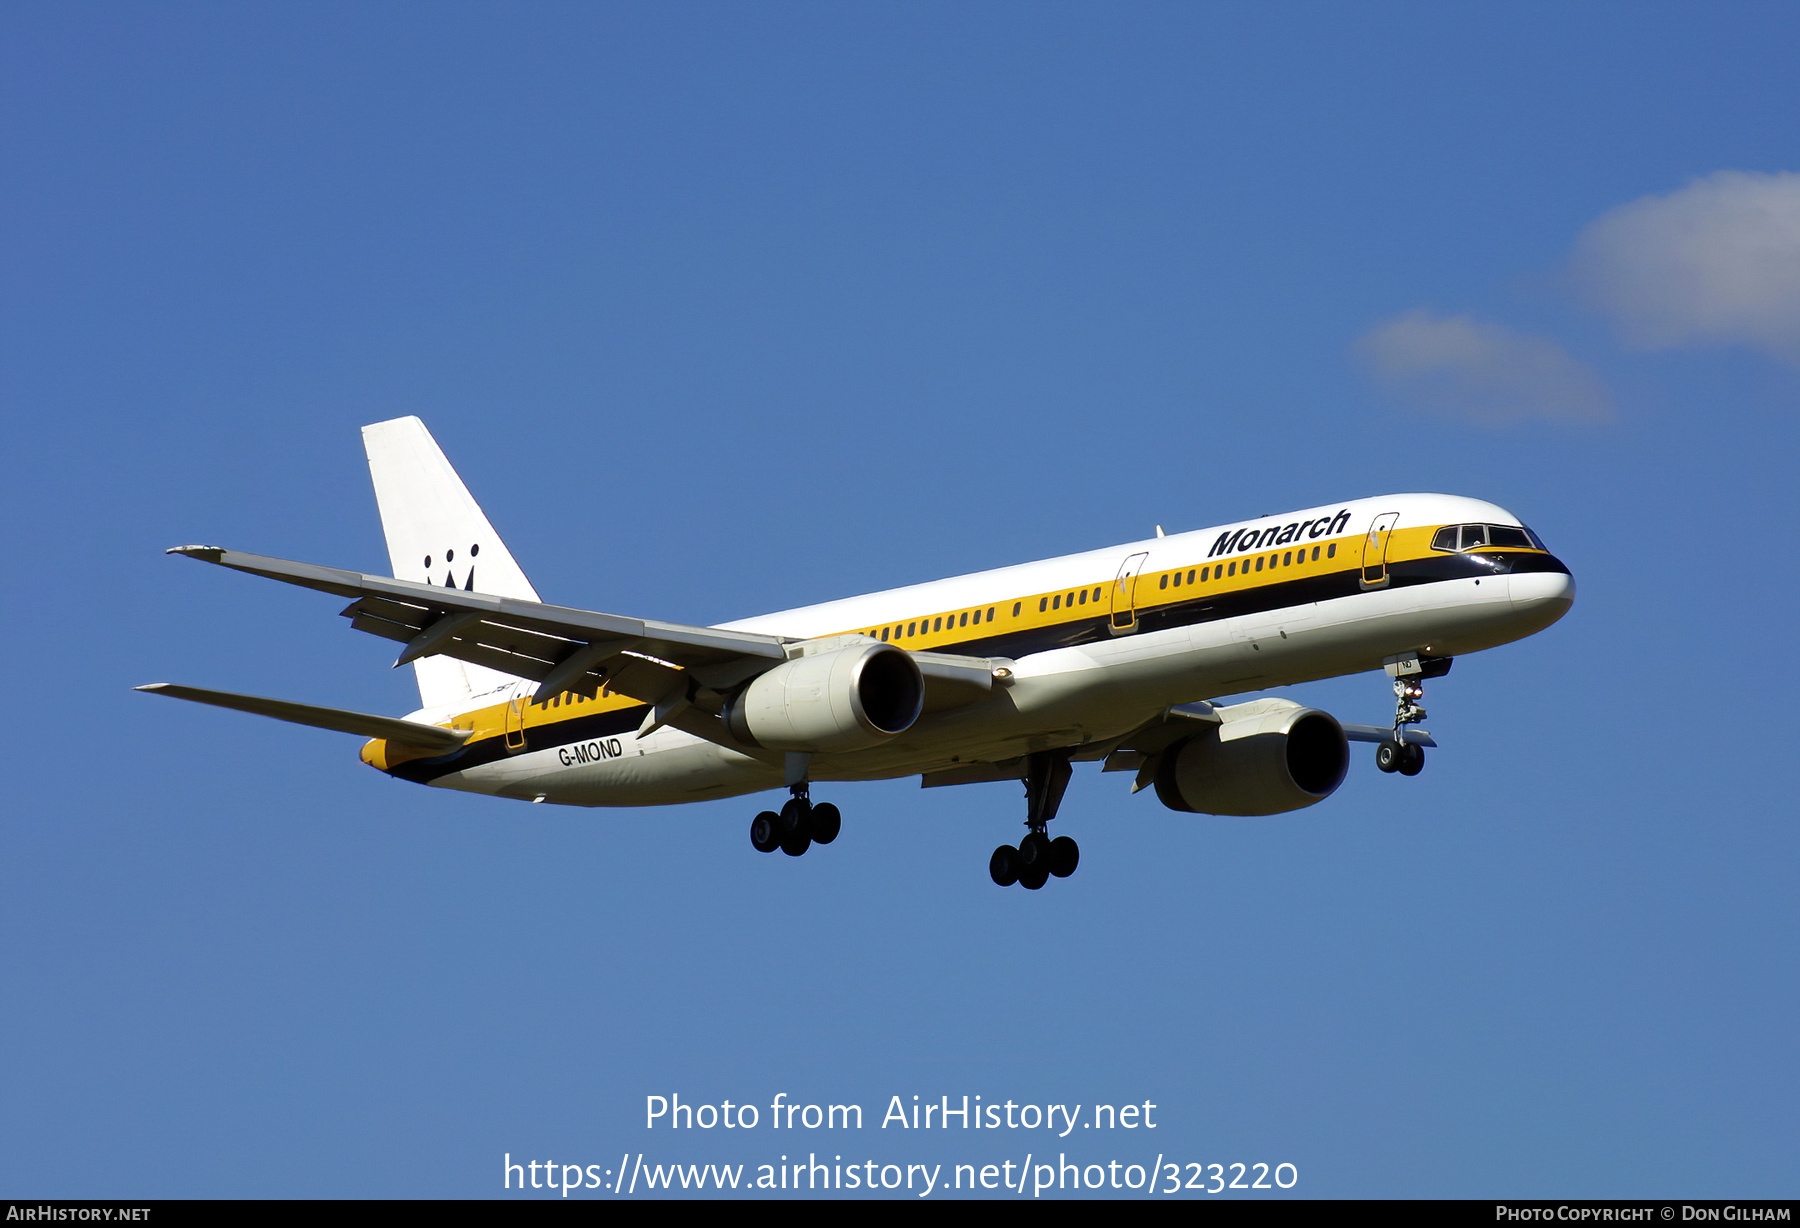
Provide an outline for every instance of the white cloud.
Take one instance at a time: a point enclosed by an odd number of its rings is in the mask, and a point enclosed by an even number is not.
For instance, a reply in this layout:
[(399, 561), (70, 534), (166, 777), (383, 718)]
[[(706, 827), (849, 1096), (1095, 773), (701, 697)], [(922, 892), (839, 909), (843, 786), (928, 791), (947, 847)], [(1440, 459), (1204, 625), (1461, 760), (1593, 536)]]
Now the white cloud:
[(1613, 318), (1627, 344), (1654, 349), (1696, 344), (1745, 344), (1781, 360), (1800, 364), (1800, 174), (1720, 171), (1664, 196), (1648, 196), (1608, 211), (1585, 228), (1576, 243), (1571, 267), (1582, 290), (1602, 310)]
[(1611, 394), (1596, 374), (1550, 339), (1522, 334), (1469, 316), (1444, 316), (1416, 309), (1379, 324), (1357, 342), (1355, 347), (1378, 380), (1396, 396), (1419, 409), (1448, 414), (1480, 425), (1501, 426), (1535, 418), (1564, 423), (1593, 423), (1612, 419)]

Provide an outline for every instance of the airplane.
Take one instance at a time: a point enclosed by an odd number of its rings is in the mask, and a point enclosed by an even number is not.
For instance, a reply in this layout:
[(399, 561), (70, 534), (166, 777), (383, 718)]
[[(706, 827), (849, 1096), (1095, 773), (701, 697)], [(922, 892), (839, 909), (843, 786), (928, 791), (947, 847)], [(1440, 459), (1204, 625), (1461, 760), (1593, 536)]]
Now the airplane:
[[(1517, 640), (1550, 626), (1572, 607), (1572, 573), (1514, 514), (1484, 500), (1439, 494), (1392, 494), (1154, 538), (706, 627), (545, 604), (420, 419), (406, 416), (362, 428), (393, 575), (388, 578), (197, 544), (168, 552), (350, 599), (351, 627), (404, 645), (394, 665), (413, 665), (422, 704), (402, 719), (162, 683), (136, 689), (366, 737), (361, 761), (403, 781), (539, 803), (597, 807), (667, 805), (786, 788), (787, 802), (752, 818), (752, 847), (797, 856), (838, 837), (842, 814), (832, 802), (812, 802), (813, 784), (919, 776), (924, 788), (1003, 780), (1024, 783), (1027, 834), (990, 857), (991, 880), (1035, 890), (1077, 868), (1080, 850), (1071, 836), (1048, 836), (1075, 763), (1099, 762), (1180, 813), (1271, 816), (1323, 802), (1346, 778), (1350, 741), (1374, 743), (1380, 771), (1416, 776), (1435, 741), (1423, 728), (1423, 682), (1449, 673), (1454, 658)], [(1397, 707), (1391, 726), (1354, 725), (1286, 698), (1220, 699), (1380, 668), (1390, 677)]]

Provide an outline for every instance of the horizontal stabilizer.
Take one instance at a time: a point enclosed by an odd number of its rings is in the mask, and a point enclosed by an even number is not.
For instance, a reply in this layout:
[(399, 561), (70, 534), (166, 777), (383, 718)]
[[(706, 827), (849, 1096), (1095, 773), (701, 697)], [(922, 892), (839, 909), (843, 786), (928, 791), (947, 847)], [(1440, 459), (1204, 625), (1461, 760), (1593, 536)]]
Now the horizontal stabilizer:
[(453, 730), (412, 721), (259, 697), (161, 683), (138, 686), (136, 690), (252, 713), (288, 722), (362, 736), (399, 742), (440, 753), (457, 749), (473, 731)]

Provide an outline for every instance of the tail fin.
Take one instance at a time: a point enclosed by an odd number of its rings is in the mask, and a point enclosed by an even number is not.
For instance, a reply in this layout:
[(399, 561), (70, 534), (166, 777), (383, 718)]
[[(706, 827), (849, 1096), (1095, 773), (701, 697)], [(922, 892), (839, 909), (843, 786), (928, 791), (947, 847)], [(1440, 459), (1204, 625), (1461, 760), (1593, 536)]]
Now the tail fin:
[[(410, 416), (365, 426), (362, 433), (394, 578), (536, 601), (538, 595), (420, 419)], [(508, 675), (446, 657), (432, 656), (413, 662), (424, 708), (454, 705), (513, 681)]]

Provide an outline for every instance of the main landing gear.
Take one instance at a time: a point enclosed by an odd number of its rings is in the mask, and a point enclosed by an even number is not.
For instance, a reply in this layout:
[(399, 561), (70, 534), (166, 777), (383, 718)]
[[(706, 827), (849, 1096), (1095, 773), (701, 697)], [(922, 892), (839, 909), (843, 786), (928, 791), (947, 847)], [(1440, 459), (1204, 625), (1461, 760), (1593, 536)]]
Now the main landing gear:
[(1071, 774), (1070, 751), (1036, 752), (1028, 756), (1025, 780), (1028, 808), (1028, 833), (1017, 846), (1002, 845), (991, 855), (989, 869), (995, 884), (1004, 887), (1017, 883), (1033, 891), (1041, 888), (1052, 875), (1065, 878), (1075, 871), (1080, 857), (1077, 842), (1066, 836), (1050, 839), (1045, 830), (1049, 821), (1055, 817)]
[(838, 808), (830, 803), (814, 804), (810, 801), (807, 784), (803, 782), (790, 787), (792, 795), (779, 811), (763, 811), (752, 820), (750, 841), (758, 851), (767, 853), (779, 848), (790, 856), (800, 856), (814, 843), (825, 845), (835, 840), (841, 828), (841, 815)]
[(1382, 772), (1415, 776), (1424, 769), (1425, 747), (1405, 739), (1405, 727), (1424, 721), (1428, 715), (1422, 705), (1424, 679), (1447, 675), (1453, 659), (1404, 655), (1387, 661), (1384, 666), (1393, 678), (1393, 688), (1396, 698), (1396, 711), (1393, 736), (1377, 745), (1376, 764)]

